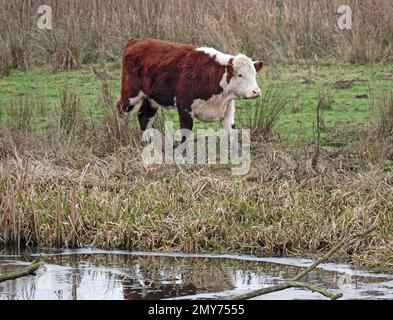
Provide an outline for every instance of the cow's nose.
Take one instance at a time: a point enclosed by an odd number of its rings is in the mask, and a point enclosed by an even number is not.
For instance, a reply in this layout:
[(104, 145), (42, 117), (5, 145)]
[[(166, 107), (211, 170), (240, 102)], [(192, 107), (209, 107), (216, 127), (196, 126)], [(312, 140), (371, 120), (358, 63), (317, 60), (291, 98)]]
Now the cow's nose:
[(254, 97), (259, 97), (261, 96), (261, 92), (260, 88), (256, 87), (258, 88), (254, 88), (252, 92)]

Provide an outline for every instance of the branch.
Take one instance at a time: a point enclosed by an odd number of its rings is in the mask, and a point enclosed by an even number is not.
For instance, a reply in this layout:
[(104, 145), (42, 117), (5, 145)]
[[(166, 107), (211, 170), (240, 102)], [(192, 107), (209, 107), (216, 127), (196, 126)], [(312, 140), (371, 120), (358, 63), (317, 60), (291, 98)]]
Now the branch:
[(312, 284), (304, 282), (299, 282), (290, 280), (286, 282), (278, 285), (260, 289), (252, 292), (237, 296), (230, 300), (242, 300), (249, 299), (253, 297), (263, 295), (274, 292), (281, 291), (286, 289), (295, 287), (302, 288), (306, 288), (313, 292), (317, 292), (333, 300), (340, 299), (343, 295), (342, 293), (336, 294), (336, 295), (329, 291), (323, 288), (318, 287)]
[(5, 281), (12, 280), (23, 277), (29, 275), (33, 275), (35, 271), (37, 271), (43, 264), (42, 262), (34, 261), (33, 263), (23, 270), (21, 271), (12, 272), (1, 275), (0, 276), (0, 283)]
[(354, 240), (357, 238), (361, 237), (362, 238), (374, 231), (377, 227), (374, 225), (365, 231), (356, 233), (348, 237), (343, 239), (331, 248), (328, 252), (309, 267), (305, 270), (293, 278), (292, 281), (296, 281), (302, 278), (313, 270), (319, 265), (330, 258), (332, 256), (341, 248), (349, 244)]
[(336, 253), (339, 249), (351, 243), (354, 239), (365, 237), (376, 229), (375, 222), (370, 228), (365, 231), (356, 233), (345, 238), (344, 238), (331, 248), (328, 252), (309, 267), (290, 280), (285, 282), (282, 284), (261, 289), (250, 292), (242, 295), (236, 296), (231, 298), (231, 300), (243, 300), (252, 298), (258, 296), (287, 289), (293, 287), (300, 287), (309, 289), (309, 290), (317, 292), (333, 300), (335, 300), (342, 297), (342, 293), (335, 295), (327, 290), (316, 286), (312, 284), (298, 281)]

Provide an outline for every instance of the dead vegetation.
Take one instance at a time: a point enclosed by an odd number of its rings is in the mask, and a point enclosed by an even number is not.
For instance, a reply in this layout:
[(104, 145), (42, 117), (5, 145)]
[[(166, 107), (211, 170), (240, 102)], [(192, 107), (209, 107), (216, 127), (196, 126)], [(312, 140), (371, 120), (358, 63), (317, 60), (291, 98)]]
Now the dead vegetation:
[(91, 1), (75, 0), (69, 1), (47, 0), (44, 4), (51, 6), (53, 11), (53, 30), (38, 30), (36, 26), (38, 5), (43, 3), (38, 0), (0, 1), (1, 56), (0, 73), (6, 73), (11, 68), (23, 68), (34, 65), (49, 65), (55, 70), (78, 68), (83, 64), (101, 61), (118, 61), (124, 42), (129, 38), (151, 37), (210, 46), (229, 52), (241, 51), (256, 59), (262, 57), (271, 62), (292, 62), (302, 60), (308, 64), (317, 63), (323, 60), (338, 60), (342, 62), (358, 63), (393, 62), (393, 9), (388, 0), (359, 1), (355, 0), (346, 1), (353, 11), (353, 30), (339, 30), (337, 26), (338, 15), (336, 10), (342, 5), (342, 1), (282, 0), (210, 1), (172, 0), (168, 1), (152, 0), (101, 0)]

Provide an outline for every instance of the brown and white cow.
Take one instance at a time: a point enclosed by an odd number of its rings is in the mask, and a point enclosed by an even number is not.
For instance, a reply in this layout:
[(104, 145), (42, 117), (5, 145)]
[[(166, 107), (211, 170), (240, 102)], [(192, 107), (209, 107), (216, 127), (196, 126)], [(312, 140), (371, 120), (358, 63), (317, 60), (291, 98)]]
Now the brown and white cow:
[(224, 129), (230, 131), (235, 126), (235, 99), (250, 99), (260, 97), (261, 91), (256, 80), (256, 73), (261, 70), (265, 63), (261, 61), (254, 62), (246, 56), (241, 54), (235, 56), (223, 53), (215, 49), (175, 43), (152, 39), (132, 39), (127, 42), (123, 54), (121, 89), (121, 98), (117, 105), (119, 116), (126, 119), (136, 104), (142, 100), (138, 115), (141, 130), (144, 131), (150, 127), (159, 106), (168, 107), (176, 107), (178, 111), (181, 129), (192, 130), (194, 117), (204, 122), (220, 121)]

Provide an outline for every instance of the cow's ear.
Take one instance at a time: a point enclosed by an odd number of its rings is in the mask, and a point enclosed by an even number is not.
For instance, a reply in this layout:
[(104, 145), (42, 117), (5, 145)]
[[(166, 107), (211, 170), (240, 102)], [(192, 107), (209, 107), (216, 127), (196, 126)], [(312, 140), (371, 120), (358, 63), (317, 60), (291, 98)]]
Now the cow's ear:
[(262, 61), (258, 61), (254, 62), (254, 66), (257, 72), (259, 72), (266, 64), (266, 62), (261, 60)]

